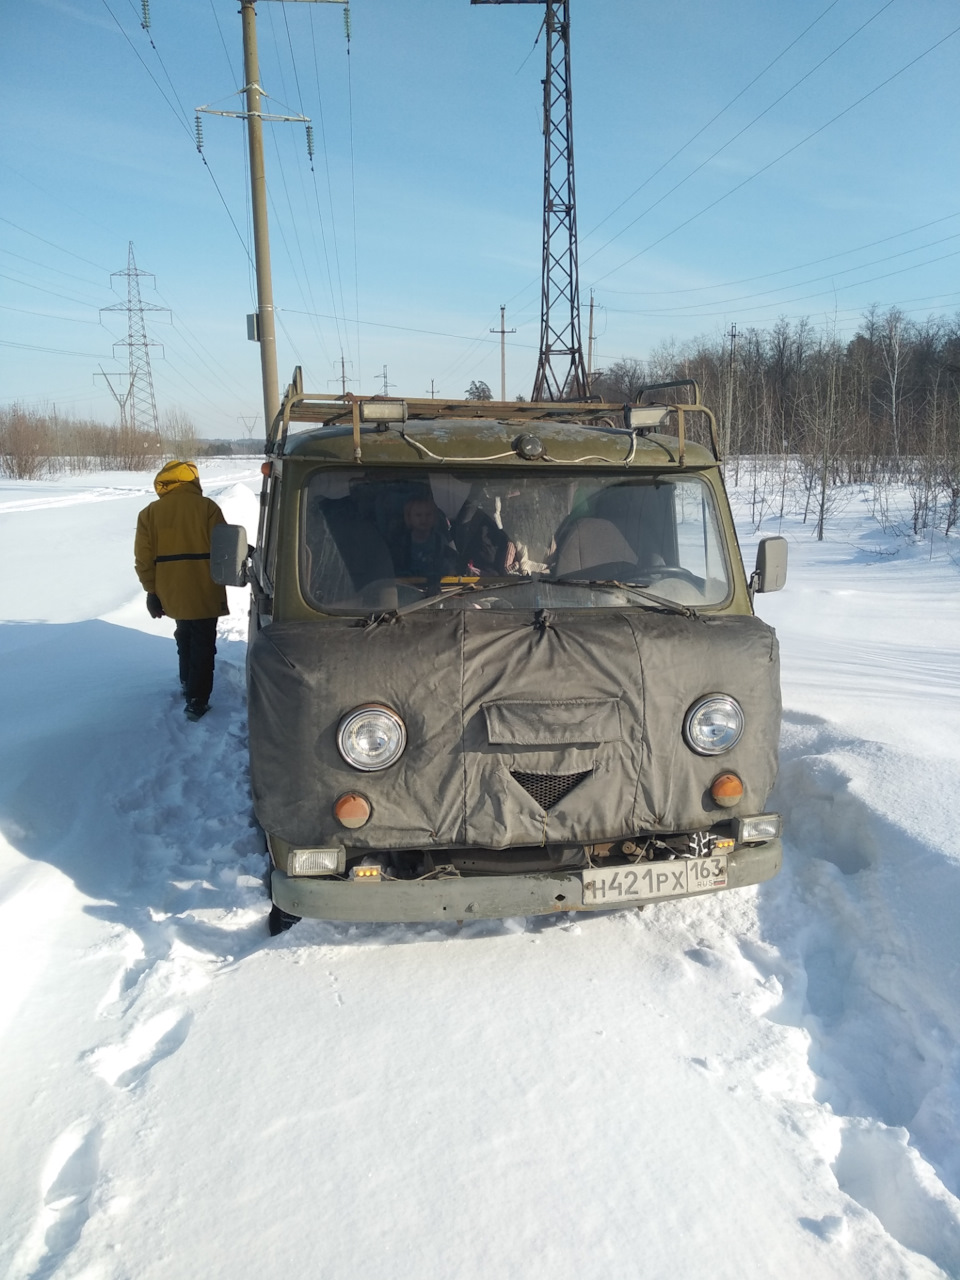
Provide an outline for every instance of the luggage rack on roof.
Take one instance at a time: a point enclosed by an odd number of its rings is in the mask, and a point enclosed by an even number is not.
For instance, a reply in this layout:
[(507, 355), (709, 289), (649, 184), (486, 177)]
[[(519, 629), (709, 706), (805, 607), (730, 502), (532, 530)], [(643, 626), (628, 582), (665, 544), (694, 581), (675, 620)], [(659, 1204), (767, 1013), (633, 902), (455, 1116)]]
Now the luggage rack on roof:
[[(588, 401), (551, 401), (547, 402), (448, 400), (355, 395), (349, 392), (338, 395), (303, 392), (302, 369), (298, 366), (284, 395), (279, 413), (266, 439), (266, 454), (282, 454), (290, 423), (321, 426), (352, 424), (355, 457), (361, 459), (361, 425), (373, 425), (387, 431), (392, 423), (445, 419), (492, 419), (519, 424), (535, 421), (563, 419), (589, 425), (621, 426), (613, 419), (621, 417), (623, 429), (642, 437), (665, 429), (675, 415), (679, 466), (683, 468), (688, 414), (704, 415), (708, 425), (710, 447), (717, 462), (721, 460), (717, 428), (713, 413), (701, 401), (699, 384), (693, 379), (642, 385), (635, 403)], [(642, 403), (647, 395), (681, 388), (689, 389), (692, 399), (683, 403), (674, 397), (671, 402)]]

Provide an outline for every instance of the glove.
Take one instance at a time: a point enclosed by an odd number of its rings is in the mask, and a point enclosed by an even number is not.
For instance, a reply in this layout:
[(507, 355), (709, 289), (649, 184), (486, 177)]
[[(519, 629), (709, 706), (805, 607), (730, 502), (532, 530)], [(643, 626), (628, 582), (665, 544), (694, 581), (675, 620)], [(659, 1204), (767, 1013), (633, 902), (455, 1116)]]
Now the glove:
[(148, 593), (146, 597), (146, 606), (149, 613), (152, 618), (157, 619), (164, 616), (164, 610), (161, 602), (158, 596), (154, 593)]

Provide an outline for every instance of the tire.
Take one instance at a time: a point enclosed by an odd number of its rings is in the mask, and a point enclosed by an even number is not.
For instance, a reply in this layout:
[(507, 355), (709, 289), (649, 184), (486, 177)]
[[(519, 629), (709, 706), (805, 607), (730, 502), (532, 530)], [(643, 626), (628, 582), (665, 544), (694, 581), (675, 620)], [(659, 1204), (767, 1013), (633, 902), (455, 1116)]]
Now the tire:
[(302, 918), (286, 912), (273, 903), (268, 918), (268, 928), (271, 936), (276, 936), (288, 930)]

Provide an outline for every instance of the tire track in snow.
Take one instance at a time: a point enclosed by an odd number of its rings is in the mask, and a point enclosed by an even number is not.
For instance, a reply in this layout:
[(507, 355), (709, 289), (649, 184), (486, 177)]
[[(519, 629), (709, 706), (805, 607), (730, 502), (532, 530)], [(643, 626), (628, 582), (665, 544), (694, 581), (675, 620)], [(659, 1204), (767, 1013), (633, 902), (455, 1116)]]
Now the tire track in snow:
[[(741, 940), (744, 956), (782, 987), (782, 997), (767, 1017), (803, 1029), (809, 1037), (808, 1061), (818, 1080), (816, 1099), (839, 1119), (838, 1146), (831, 1164), (840, 1189), (876, 1217), (891, 1237), (954, 1277), (960, 1274), (960, 1017), (949, 975), (960, 974), (960, 948), (954, 923), (960, 914), (960, 856), (921, 842), (877, 810), (875, 788), (895, 806), (898, 796), (884, 785), (891, 778), (899, 780), (903, 798), (930, 785), (925, 762), (900, 758), (893, 748), (850, 738), (815, 716), (785, 715), (780, 778), (770, 806), (784, 813), (787, 839), (783, 873), (757, 895), (762, 941)], [(836, 1224), (803, 1224), (819, 1233), (840, 1230)], [(957, 789), (957, 781), (937, 777), (935, 786)]]

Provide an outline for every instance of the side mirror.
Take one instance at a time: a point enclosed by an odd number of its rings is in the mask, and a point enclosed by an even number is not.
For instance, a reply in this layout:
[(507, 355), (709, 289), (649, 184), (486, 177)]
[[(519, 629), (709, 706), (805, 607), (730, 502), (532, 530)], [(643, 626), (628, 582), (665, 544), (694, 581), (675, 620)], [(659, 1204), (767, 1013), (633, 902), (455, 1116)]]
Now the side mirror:
[(246, 585), (248, 581), (246, 563), (248, 555), (247, 533), (244, 527), (237, 525), (221, 524), (214, 527), (211, 536), (210, 571), (213, 581), (221, 585), (240, 587)]
[(787, 574), (788, 546), (786, 539), (779, 536), (762, 539), (758, 546), (756, 567), (750, 581), (751, 592), (767, 593), (780, 590), (785, 584)]

